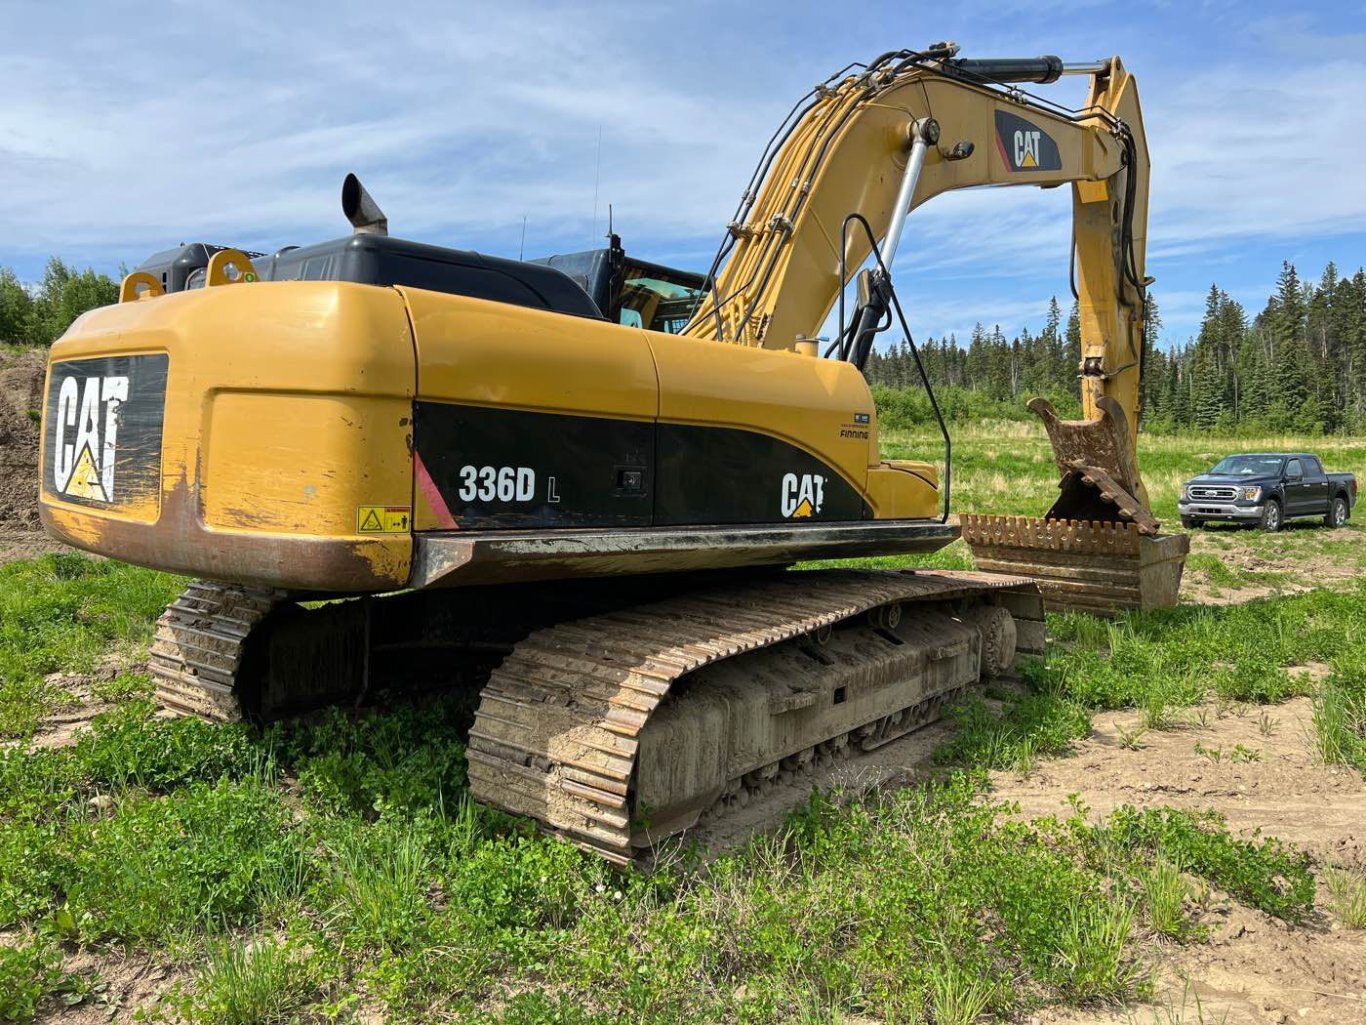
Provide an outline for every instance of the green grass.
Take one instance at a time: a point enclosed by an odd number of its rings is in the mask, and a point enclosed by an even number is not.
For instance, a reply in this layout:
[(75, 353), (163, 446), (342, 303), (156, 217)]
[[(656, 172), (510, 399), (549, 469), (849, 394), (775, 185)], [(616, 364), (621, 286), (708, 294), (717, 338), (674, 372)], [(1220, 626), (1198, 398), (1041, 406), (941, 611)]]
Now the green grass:
[[(988, 791), (985, 769), (1032, 772), (1043, 759), (1065, 757), (1100, 709), (1139, 708), (1147, 729), (1181, 724), (1199, 702), (1268, 704), (1311, 693), (1321, 757), (1366, 771), (1366, 584), (1223, 607), (1187, 606), (1108, 621), (1051, 616), (1052, 652), (1015, 687), (993, 689), (948, 711), (956, 727), (937, 752), (935, 782), (857, 796), (816, 796), (779, 831), (707, 862), (685, 848), (667, 852), (653, 871), (618, 874), (569, 845), (469, 801), (463, 744), (471, 713), (468, 699), (451, 697), (379, 711), (341, 710), (266, 730), (152, 718), (148, 680), (134, 665), (160, 607), (182, 586), (175, 577), (71, 555), (0, 566), (0, 734), (20, 741), (0, 749), (0, 929), (19, 945), (0, 945), (0, 1020), (22, 1020), (96, 992), (98, 978), (68, 971), (64, 956), (82, 947), (143, 949), (173, 963), (184, 980), (150, 1016), (199, 1023), (432, 1019), (432, 1009), (484, 1023), (909, 1021), (1019, 1020), (1048, 1005), (1128, 1002), (1148, 996), (1159, 943), (1202, 941), (1200, 893), (1213, 889), (1293, 924), (1310, 916), (1317, 887), (1308, 856), (1277, 841), (1233, 834), (1217, 816), (1158, 807), (1026, 822)], [(1042, 513), (1055, 480), (1043, 438), (1016, 427), (959, 444), (958, 507), (1010, 513)], [(85, 673), (113, 662), (113, 677), (91, 681), (92, 696), (111, 705), (71, 747), (40, 751), (23, 742), (65, 697), (42, 677), (57, 670)], [(1363, 559), (1359, 531), (1229, 535), (1238, 545), (1273, 554), (1325, 553), (1347, 566)], [(1144, 440), (1158, 505), (1175, 497), (1169, 479), (1204, 468), (1203, 440)], [(1360, 877), (1325, 868), (1319, 876), (1325, 902), (1344, 925), (1359, 920)], [(1238, 565), (1215, 545), (1193, 568), (1224, 588), (1281, 582)], [(1331, 466), (1361, 458), (1355, 443), (1319, 445)], [(958, 543), (918, 565), (969, 566)], [(1321, 683), (1295, 670), (1310, 661), (1332, 667)], [(909, 435), (896, 455), (924, 454)], [(1205, 740), (1225, 760), (1238, 750)], [(905, 558), (861, 562), (903, 567)]]
[[(1312, 913), (1316, 888), (1309, 855), (1275, 839), (1241, 838), (1230, 835), (1221, 817), (1212, 812), (1199, 813), (1169, 808), (1148, 808), (1141, 810), (1123, 805), (1091, 832), (1101, 848), (1101, 858), (1124, 862), (1145, 854), (1159, 862), (1182, 866), (1186, 872), (1206, 880), (1250, 906), (1290, 922), (1302, 922)], [(1170, 915), (1158, 914), (1161, 922), (1170, 922)]]
[(188, 993), (182, 992), (172, 1001), (187, 1022), (208, 1025), (285, 1025), (299, 1020), (300, 1014), (321, 992), (320, 962), (293, 944), (270, 938), (254, 938), (246, 942), (226, 941), (210, 944), (205, 962), (197, 972)]
[(62, 970), (62, 954), (48, 938), (30, 938), (12, 946), (0, 943), (0, 1022), (29, 1022), (45, 998), (66, 995), (79, 996), (83, 990), (78, 980)]
[(1258, 585), (1277, 585), (1291, 580), (1293, 575), (1287, 572), (1247, 570), (1229, 566), (1223, 559), (1211, 553), (1194, 553), (1188, 557), (1186, 564), (1186, 572), (1204, 575), (1214, 587), (1239, 588)]
[[(964, 425), (954, 429), (953, 495), (955, 509), (1001, 515), (1042, 515), (1054, 499), (1058, 477), (1050, 445), (1040, 423), (1004, 421)], [(1181, 483), (1207, 470), (1223, 456), (1236, 451), (1315, 451), (1330, 471), (1360, 471), (1366, 464), (1366, 438), (1337, 436), (1309, 439), (1302, 437), (1271, 437), (1231, 440), (1202, 436), (1144, 435), (1140, 437), (1140, 466), (1155, 515), (1174, 526), (1177, 522), (1176, 498)], [(931, 429), (883, 431), (881, 440), (885, 457), (942, 460), (942, 439)], [(1289, 530), (1279, 535), (1238, 534), (1253, 539), (1250, 543), (1274, 548), (1277, 537), (1294, 546), (1299, 535), (1316, 532)], [(1366, 559), (1359, 541), (1352, 555)]]
[(947, 715), (957, 728), (952, 737), (935, 751), (935, 759), (942, 763), (992, 769), (1012, 769), (1027, 773), (1039, 756), (1056, 756), (1068, 753), (1074, 741), (1087, 736), (1091, 730), (1091, 719), (1086, 710), (1076, 703), (1053, 693), (1032, 693), (1007, 699), (1000, 712), (993, 712), (981, 698), (971, 698), (950, 708)]
[(60, 554), (0, 565), (0, 739), (31, 736), (41, 717), (63, 702), (65, 692), (48, 684), (43, 677), (56, 671), (88, 672), (112, 649), (127, 648), (126, 659), (150, 638), (152, 621), (183, 586), (181, 578), (72, 554)]
[(1366, 873), (1345, 869), (1327, 868), (1323, 875), (1324, 886), (1328, 894), (1330, 907), (1334, 915), (1345, 928), (1356, 930), (1366, 929)]
[[(191, 1022), (284, 1020), (361, 1000), (400, 1020), (421, 1020), (432, 1005), (482, 1014), (486, 1021), (620, 1020), (773, 1022), (861, 1014), (908, 1021), (930, 1014), (962, 1021), (975, 1008), (1010, 1016), (1052, 1003), (1135, 999), (1146, 993), (1145, 931), (1184, 936), (1178, 912), (1157, 903), (1151, 874), (1170, 864), (1275, 915), (1297, 920), (1313, 893), (1304, 857), (1273, 842), (1239, 839), (1210, 817), (1122, 809), (1105, 821), (1021, 822), (971, 774), (846, 802), (817, 797), (780, 832), (703, 866), (681, 857), (649, 873), (617, 874), (569, 846), (467, 802), (463, 783), (434, 768), (422, 785), (397, 785), (391, 766), (432, 764), (429, 749), (457, 712), (441, 703), (277, 728), (261, 737), (239, 728), (150, 719), (137, 701), (98, 720), (90, 737), (65, 750), (3, 753), (0, 894), (4, 925), (22, 924), (61, 941), (179, 949), (194, 975), (171, 1004)], [(1081, 732), (1085, 714), (1055, 695), (1024, 694), (1006, 703), (999, 719), (1047, 752)], [(55, 991), (63, 980), (33, 959), (24, 971), (32, 992)], [(954, 760), (980, 768), (973, 745), (958, 745)], [(341, 756), (320, 747), (323, 738), (346, 739)]]
[(1317, 750), (1323, 761), (1329, 764), (1345, 764), (1366, 774), (1366, 653), (1359, 644), (1347, 646), (1331, 660), (1332, 670), (1315, 700), (1313, 715)]
[(1179, 866), (1160, 856), (1155, 863), (1138, 871), (1136, 875), (1148, 923), (1155, 933), (1166, 938), (1182, 941), (1203, 933), (1186, 914), (1186, 904), (1190, 894), (1190, 888)]
[(1227, 606), (1186, 606), (1143, 613), (1128, 613), (1109, 621), (1078, 615), (1049, 617), (1054, 643), (1041, 676), (1041, 684), (1092, 709), (1136, 708), (1160, 710), (1190, 706), (1212, 695), (1229, 702), (1272, 703), (1315, 691), (1314, 681), (1294, 667), (1337, 659), (1366, 661), (1366, 580), (1336, 591), (1324, 590)]

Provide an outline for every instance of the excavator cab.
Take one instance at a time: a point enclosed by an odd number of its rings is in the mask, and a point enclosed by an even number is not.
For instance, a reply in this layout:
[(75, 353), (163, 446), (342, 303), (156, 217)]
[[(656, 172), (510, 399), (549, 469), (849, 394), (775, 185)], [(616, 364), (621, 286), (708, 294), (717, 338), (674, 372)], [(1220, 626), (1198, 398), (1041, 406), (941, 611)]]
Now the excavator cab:
[(626, 254), (618, 234), (609, 232), (607, 248), (542, 258), (529, 262), (551, 267), (567, 275), (588, 293), (605, 317), (612, 322), (673, 334), (679, 334), (690, 320), (708, 287), (706, 275), (676, 269), (630, 257)]

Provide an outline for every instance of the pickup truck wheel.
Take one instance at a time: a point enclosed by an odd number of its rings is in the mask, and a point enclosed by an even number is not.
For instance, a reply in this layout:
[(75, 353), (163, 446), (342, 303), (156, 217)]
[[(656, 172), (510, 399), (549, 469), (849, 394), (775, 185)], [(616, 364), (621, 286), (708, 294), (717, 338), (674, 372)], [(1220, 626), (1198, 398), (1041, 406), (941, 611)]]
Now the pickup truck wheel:
[(1273, 499), (1268, 501), (1263, 508), (1259, 524), (1262, 530), (1269, 532), (1276, 532), (1280, 530), (1282, 523), (1281, 508), (1279, 502)]
[(1334, 498), (1331, 502), (1324, 521), (1326, 526), (1332, 528), (1340, 528), (1346, 524), (1348, 516), (1348, 505), (1346, 499), (1340, 496)]
[(1202, 526), (1202, 521), (1191, 517), (1181, 517), (1181, 526), (1185, 529), (1196, 529)]

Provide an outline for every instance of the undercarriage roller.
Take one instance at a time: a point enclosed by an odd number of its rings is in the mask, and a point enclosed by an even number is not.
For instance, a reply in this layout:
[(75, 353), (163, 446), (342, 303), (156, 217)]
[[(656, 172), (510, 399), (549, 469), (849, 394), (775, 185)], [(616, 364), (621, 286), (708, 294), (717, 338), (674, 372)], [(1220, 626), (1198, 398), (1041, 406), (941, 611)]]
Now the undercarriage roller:
[(1043, 603), (1033, 582), (972, 573), (823, 571), (795, 573), (560, 625), (531, 635), (491, 674), (470, 735), (469, 772), (475, 798), (526, 816), (617, 863), (694, 824), (705, 812), (750, 804), (777, 782), (854, 753), (871, 750), (937, 718), (942, 704), (987, 675), (1010, 671), (1016, 651), (1043, 652)]
[(994, 633), (994, 657), (1003, 653), (1001, 636), (1008, 631), (1013, 662), (1013, 622), (1008, 611), (992, 605), (993, 615), (956, 618), (944, 612), (922, 613), (892, 629), (855, 622), (838, 624), (824, 643), (789, 642), (701, 669), (680, 681), (642, 731), (635, 771), (633, 841), (638, 847), (691, 826), (703, 812), (729, 792), (762, 790), (789, 759), (801, 767), (824, 759), (821, 746), (843, 753), (853, 747), (869, 750), (901, 734), (900, 727), (920, 705), (978, 681), (984, 648), (981, 625)]

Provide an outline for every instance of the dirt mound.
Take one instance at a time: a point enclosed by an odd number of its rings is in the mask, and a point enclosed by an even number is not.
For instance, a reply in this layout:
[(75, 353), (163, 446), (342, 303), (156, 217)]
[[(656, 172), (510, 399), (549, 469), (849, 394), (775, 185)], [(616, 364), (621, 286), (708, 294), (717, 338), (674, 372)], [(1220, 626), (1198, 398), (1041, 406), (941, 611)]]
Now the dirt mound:
[(36, 419), (40, 404), (47, 355), (44, 351), (37, 350), (14, 355), (0, 354), (0, 533), (9, 535), (42, 531), (38, 514), (38, 473), (39, 427)]

